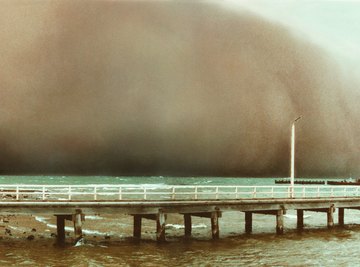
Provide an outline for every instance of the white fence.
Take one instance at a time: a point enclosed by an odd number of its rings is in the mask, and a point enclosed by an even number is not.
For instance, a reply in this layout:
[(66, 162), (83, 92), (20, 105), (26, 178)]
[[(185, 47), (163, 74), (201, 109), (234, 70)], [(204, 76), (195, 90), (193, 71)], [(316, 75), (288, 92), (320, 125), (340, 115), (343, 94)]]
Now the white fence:
[(7, 201), (11, 200), (18, 201), (32, 201), (36, 200), (41, 201), (87, 201), (91, 200), (100, 201), (135, 200), (213, 200), (279, 198), (290, 198), (293, 194), (293, 198), (349, 197), (360, 197), (359, 186), (316, 186), (310, 185), (290, 187), (291, 186), (217, 186), (163, 185), (109, 185), (0, 185), (0, 201)]

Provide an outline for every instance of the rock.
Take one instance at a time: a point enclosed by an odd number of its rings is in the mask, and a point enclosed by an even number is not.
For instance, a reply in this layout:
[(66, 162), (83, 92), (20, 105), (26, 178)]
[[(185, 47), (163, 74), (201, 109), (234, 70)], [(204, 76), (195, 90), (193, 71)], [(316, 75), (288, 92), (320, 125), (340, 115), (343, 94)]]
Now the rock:
[(33, 235), (29, 235), (27, 238), (27, 240), (31, 240), (35, 239), (35, 236)]

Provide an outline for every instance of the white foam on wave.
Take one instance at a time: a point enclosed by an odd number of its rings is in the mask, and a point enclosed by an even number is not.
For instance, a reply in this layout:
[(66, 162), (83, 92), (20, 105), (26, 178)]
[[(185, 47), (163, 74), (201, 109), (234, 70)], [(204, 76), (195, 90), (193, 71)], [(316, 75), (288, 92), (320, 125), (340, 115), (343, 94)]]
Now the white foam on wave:
[(104, 218), (96, 215), (94, 216), (89, 215), (89, 216), (84, 217), (87, 219), (85, 220), (101, 220)]
[[(297, 215), (286, 214), (283, 216), (289, 219), (297, 219)], [(312, 215), (305, 215), (302, 217), (307, 218), (311, 216)]]
[[(166, 224), (166, 226), (165, 227), (169, 229), (184, 229), (184, 225), (180, 224)], [(192, 225), (193, 230), (194, 229), (199, 228), (206, 228), (208, 227), (204, 224), (195, 224), (197, 225)]]
[(47, 224), (46, 219), (43, 217), (35, 216), (35, 220), (42, 223)]
[(200, 184), (200, 185), (203, 184), (208, 184), (214, 182), (211, 180), (207, 180), (205, 181), (201, 181), (193, 183), (197, 185)]
[[(105, 233), (98, 231), (94, 230), (82, 229), (82, 231), (84, 234), (93, 235), (98, 235), (105, 236), (109, 234), (110, 233)], [(37, 216), (34, 218), (39, 222), (46, 224), (47, 227), (55, 229), (58, 227), (54, 224), (51, 224), (46, 221), (46, 218), (41, 217)], [(72, 227), (65, 226), (65, 230), (70, 232), (74, 232), (74, 228)]]
[[(140, 189), (144, 188), (149, 189), (170, 188), (172, 187), (163, 183), (158, 183), (156, 184), (124, 184), (118, 185), (124, 188), (122, 189), (131, 190)], [(101, 185), (97, 185), (98, 189), (100, 186), (102, 190), (107, 191), (111, 191), (118, 190), (118, 186), (115, 187), (111, 186), (108, 187), (108, 186), (101, 187)]]

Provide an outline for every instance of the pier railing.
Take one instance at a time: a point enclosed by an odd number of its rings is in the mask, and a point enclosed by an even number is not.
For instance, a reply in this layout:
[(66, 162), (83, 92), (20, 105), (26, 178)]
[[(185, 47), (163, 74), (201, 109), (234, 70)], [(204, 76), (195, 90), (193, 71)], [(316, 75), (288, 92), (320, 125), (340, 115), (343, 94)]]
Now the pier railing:
[(210, 200), (243, 199), (280, 198), (291, 198), (291, 193), (293, 188), (293, 198), (350, 197), (360, 197), (360, 186), (316, 186), (310, 185), (290, 187), (291, 186), (248, 186), (184, 185), (102, 185), (94, 185), (0, 185), (0, 201), (7, 201), (11, 200), (18, 201), (91, 201), (142, 200), (142, 201), (161, 200)]

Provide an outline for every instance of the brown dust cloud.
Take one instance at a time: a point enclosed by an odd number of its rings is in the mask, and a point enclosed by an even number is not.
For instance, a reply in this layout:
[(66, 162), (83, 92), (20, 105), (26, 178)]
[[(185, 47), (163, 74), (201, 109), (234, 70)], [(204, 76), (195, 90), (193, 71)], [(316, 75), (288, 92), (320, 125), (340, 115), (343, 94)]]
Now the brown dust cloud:
[(289, 176), (290, 134), (291, 122), (301, 114), (302, 118), (297, 124), (297, 176), (307, 177), (359, 175), (360, 115), (357, 83), (343, 75), (335, 60), (321, 48), (283, 26), (272, 22), (246, 11), (233, 11), (207, 1), (181, 1), (177, 2), (153, 1), (46, 1), (4, 0), (0, 3), (0, 168), (1, 174), (43, 174), (217, 176)]

